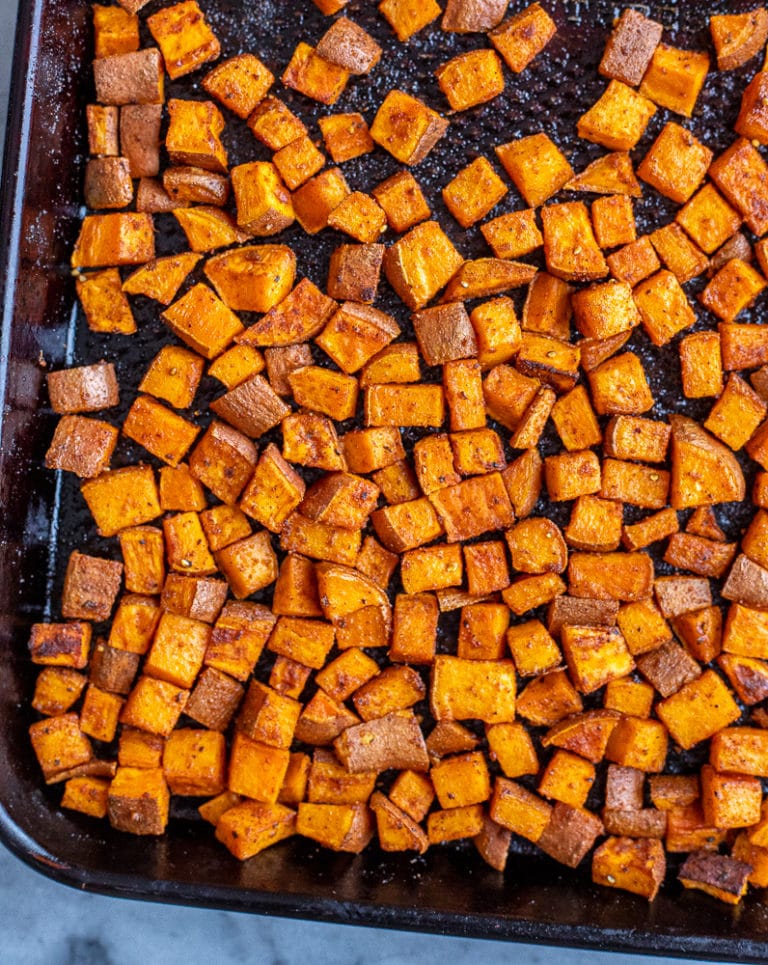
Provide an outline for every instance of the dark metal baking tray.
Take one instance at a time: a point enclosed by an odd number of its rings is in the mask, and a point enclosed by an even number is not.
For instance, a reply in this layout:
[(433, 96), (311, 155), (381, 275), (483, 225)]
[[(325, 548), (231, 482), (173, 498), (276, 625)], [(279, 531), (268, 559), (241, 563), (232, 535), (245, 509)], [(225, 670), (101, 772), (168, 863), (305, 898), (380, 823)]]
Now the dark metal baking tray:
[[(670, 884), (653, 904), (627, 894), (593, 887), (585, 870), (569, 873), (541, 854), (513, 853), (505, 876), (490, 870), (469, 847), (434, 849), (422, 859), (369, 851), (360, 856), (336, 855), (294, 838), (241, 865), (192, 820), (179, 820), (157, 841), (118, 834), (105, 825), (58, 809), (58, 790), (45, 789), (27, 739), (33, 674), (26, 647), (30, 622), (54, 615), (65, 550), (80, 541), (99, 548), (73, 485), (39, 468), (55, 422), (45, 400), (43, 359), (55, 367), (105, 355), (126, 373), (163, 330), (150, 307), (139, 308), (140, 333), (131, 341), (103, 343), (76, 324), (74, 285), (67, 263), (82, 212), (79, 202), (84, 161), (83, 109), (90, 96), (90, 6), (83, 0), (22, 0), (17, 31), (1, 207), (3, 312), (0, 359), (0, 837), (9, 848), (34, 868), (66, 884), (107, 894), (244, 911), (478, 937), (747, 962), (768, 961), (768, 913), (763, 892), (754, 893), (736, 910)], [(576, 169), (600, 152), (575, 139), (575, 119), (598, 95), (603, 83), (594, 72), (608, 25), (624, 4), (550, 1), (560, 32), (543, 57), (519, 78), (507, 74), (507, 92), (497, 102), (455, 118), (449, 134), (416, 173), (433, 201), (447, 180), (477, 154), (514, 137), (544, 129), (571, 152)], [(270, 0), (248, 5), (232, 0), (203, 0), (227, 54), (253, 49), (279, 74), (297, 39), (318, 39), (325, 21), (307, 0), (300, 11), (290, 0)], [(478, 38), (443, 35), (432, 27), (406, 45), (388, 44), (387, 59), (372, 80), (354, 83), (334, 110), (362, 110), (369, 118), (389, 87), (418, 88), (431, 104), (444, 108), (431, 71), (450, 55), (478, 45)], [(758, 65), (755, 61), (738, 72), (711, 75), (693, 124), (715, 150), (728, 143), (741, 88)], [(695, 48), (707, 44), (706, 14), (748, 9), (750, 4), (713, 2), (705, 11), (700, 4), (636, 4), (665, 23), (671, 41)], [(285, 239), (299, 252), (300, 269), (321, 284), (329, 252), (340, 239), (331, 232), (310, 240), (294, 227)], [(344, 167), (353, 188), (369, 186), (396, 169), (381, 151)], [(369, 0), (352, 0), (347, 10), (382, 40), (391, 35)], [(661, 406), (677, 394), (675, 372), (655, 366), (652, 385)], [(236, 127), (229, 144), (233, 161), (262, 156), (249, 134)], [(483, 251), (478, 232), (461, 233), (436, 201), (436, 209), (466, 255)], [(650, 190), (638, 208), (640, 223), (664, 213), (664, 204)], [(307, 116), (317, 108), (286, 92), (292, 107)], [(383, 306), (403, 317), (403, 307), (385, 292)], [(649, 143), (662, 122), (660, 111), (637, 152)], [(175, 244), (168, 224), (160, 232), (160, 246)], [(195, 77), (171, 90), (194, 91)], [(512, 192), (501, 208), (513, 207)]]

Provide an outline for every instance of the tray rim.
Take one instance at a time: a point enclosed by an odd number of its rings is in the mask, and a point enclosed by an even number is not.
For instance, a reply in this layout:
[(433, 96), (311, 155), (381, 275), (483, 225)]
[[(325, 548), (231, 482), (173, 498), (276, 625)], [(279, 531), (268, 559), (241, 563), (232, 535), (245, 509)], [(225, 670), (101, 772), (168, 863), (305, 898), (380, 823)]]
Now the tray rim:
[[(509, 941), (617, 953), (632, 953), (687, 959), (694, 957), (712, 961), (765, 963), (768, 959), (768, 940), (695, 934), (676, 934), (644, 928), (608, 928), (583, 923), (545, 922), (471, 912), (460, 915), (442, 909), (390, 904), (277, 891), (263, 891), (197, 882), (147, 878), (125, 871), (102, 871), (97, 875), (87, 868), (58, 858), (41, 845), (14, 819), (0, 796), (0, 843), (28, 867), (52, 880), (80, 891), (135, 900), (283, 917), (479, 939)], [(9, 348), (15, 308), (13, 298), (22, 271), (19, 255), (30, 146), (31, 106), (41, 38), (40, 25), (47, 0), (19, 0), (16, 24), (0, 189), (0, 231), (6, 240), (0, 252), (0, 433), (6, 412)]]

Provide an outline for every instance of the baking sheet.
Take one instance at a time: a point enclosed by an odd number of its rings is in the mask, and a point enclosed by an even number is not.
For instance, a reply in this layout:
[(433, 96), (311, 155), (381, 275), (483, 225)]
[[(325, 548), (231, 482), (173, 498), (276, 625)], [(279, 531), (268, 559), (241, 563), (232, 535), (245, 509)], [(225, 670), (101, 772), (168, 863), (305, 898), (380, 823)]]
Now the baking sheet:
[[(749, 961), (768, 959), (768, 914), (759, 891), (734, 910), (672, 885), (654, 903), (590, 885), (588, 869), (572, 873), (525, 846), (511, 856), (505, 877), (485, 866), (469, 844), (432, 850), (422, 858), (369, 851), (360, 856), (337, 855), (295, 838), (241, 865), (213, 840), (210, 829), (182, 816), (162, 839), (148, 840), (117, 834), (105, 824), (57, 809), (61, 788), (44, 788), (27, 737), (34, 672), (26, 652), (28, 625), (55, 616), (66, 559), (73, 546), (104, 556), (114, 552), (113, 542), (97, 539), (74, 478), (40, 469), (55, 421), (47, 407), (41, 358), (53, 368), (104, 358), (114, 361), (127, 386), (160, 338), (170, 340), (152, 302), (136, 300), (138, 336), (102, 338), (78, 323), (68, 259), (82, 213), (79, 200), (85, 155), (83, 109), (90, 98), (90, 6), (80, 0), (22, 0), (8, 131), (2, 209), (4, 316), (0, 354), (0, 506), (0, 828), (7, 844), (37, 868), (78, 887), (135, 897), (437, 932)], [(442, 207), (439, 190), (479, 152), (493, 158), (491, 146), (544, 129), (568, 154), (576, 171), (604, 151), (575, 138), (575, 120), (599, 95), (606, 83), (595, 74), (608, 25), (624, 6), (600, 2), (544, 3), (558, 22), (559, 34), (532, 67), (517, 77), (505, 71), (507, 87), (503, 98), (453, 118), (448, 134), (414, 172), (444, 228), (467, 258), (488, 253), (477, 226), (465, 233)], [(386, 58), (370, 79), (352, 79), (341, 100), (329, 112), (360, 110), (370, 122), (385, 93), (394, 86), (416, 93), (441, 112), (446, 109), (432, 72), (454, 54), (483, 45), (481, 37), (441, 34), (436, 23), (404, 45), (392, 43), (390, 29), (369, 2), (352, 2), (345, 10), (387, 47)], [(329, 24), (312, 5), (273, 0), (246, 7), (235, 0), (201, 0), (226, 55), (252, 49), (279, 76), (297, 40), (316, 41)], [(737, 72), (709, 75), (692, 127), (716, 152), (729, 144), (743, 86), (758, 65), (756, 60)], [(637, 5), (668, 28), (665, 40), (691, 49), (709, 45), (706, 17), (699, 5)], [(328, 256), (343, 238), (330, 230), (309, 239), (296, 225), (280, 237), (298, 253), (299, 271), (324, 286)], [(634, 336), (645, 358), (660, 416), (681, 396), (676, 365), (659, 365), (651, 346)], [(342, 166), (352, 189), (367, 189), (399, 168), (390, 155), (377, 151)], [(224, 136), (232, 164), (270, 156), (231, 115)], [(635, 207), (640, 231), (671, 218), (673, 206), (649, 189)], [(171, 216), (158, 217), (158, 252), (179, 249), (180, 235)], [(383, 282), (377, 304), (407, 328), (408, 312)], [(282, 89), (279, 94), (306, 121), (323, 114), (323, 107)], [(168, 86), (168, 95), (199, 96), (199, 73)], [(640, 158), (670, 114), (659, 110), (634, 156)], [(712, 3), (706, 12), (738, 12), (752, 4)], [(523, 206), (513, 189), (492, 215)], [(212, 379), (204, 381), (198, 406), (219, 391)], [(707, 402), (689, 402), (684, 409), (698, 419), (708, 410)], [(121, 444), (119, 463), (133, 461), (140, 451)], [(744, 520), (737, 512), (727, 524), (736, 533)], [(449, 621), (440, 646), (450, 648)], [(164, 4), (152, 2), (142, 16)]]

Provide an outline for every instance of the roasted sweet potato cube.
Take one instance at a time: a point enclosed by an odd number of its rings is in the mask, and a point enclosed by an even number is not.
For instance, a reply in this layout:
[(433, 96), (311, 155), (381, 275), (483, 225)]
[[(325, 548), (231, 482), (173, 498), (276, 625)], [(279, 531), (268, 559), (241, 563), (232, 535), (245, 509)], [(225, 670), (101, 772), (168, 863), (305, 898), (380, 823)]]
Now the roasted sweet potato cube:
[(263, 803), (247, 799), (227, 809), (216, 824), (216, 837), (231, 851), (233, 855), (241, 860), (247, 860), (266, 848), (294, 834), (296, 829), (296, 812), (279, 803)]
[[(688, 237), (677, 223), (672, 223), (654, 231), (649, 237), (661, 261), (676, 277), (681, 284), (690, 280), (705, 271), (708, 265), (708, 260), (701, 250)], [(643, 284), (652, 284), (651, 280)]]
[[(122, 531), (119, 536), (124, 565), (125, 585), (128, 592), (154, 594), (160, 592), (165, 578), (165, 550), (162, 530), (146, 526), (136, 526)], [(158, 504), (158, 516), (161, 511)]]
[(711, 16), (709, 21), (711, 34), (717, 57), (718, 70), (730, 70), (741, 66), (758, 53), (765, 45), (768, 34), (768, 11), (762, 6), (751, 11), (737, 14), (715, 15)]
[(442, 191), (442, 197), (448, 209), (462, 227), (467, 228), (483, 218), (504, 196), (508, 190), (486, 158), (479, 157), (458, 173), (455, 177)]
[(441, 11), (435, 0), (426, 0), (422, 3), (415, 0), (383, 0), (379, 5), (379, 11), (391, 26), (399, 41), (404, 42), (421, 30), (439, 16)]
[(593, 226), (597, 241), (602, 249), (612, 248), (631, 243), (636, 240), (636, 230), (631, 200), (625, 195), (609, 195), (595, 199), (592, 205), (591, 212)]
[(535, 212), (533, 208), (503, 214), (481, 226), (482, 233), (497, 258), (514, 259), (529, 254), (543, 245), (543, 238), (536, 222)]
[(101, 778), (84, 776), (86, 777), (74, 777), (66, 781), (61, 803), (62, 807), (100, 818), (106, 817), (108, 806), (108, 797), (110, 782)]
[(179, 165), (189, 165), (222, 174), (227, 173), (227, 153), (219, 138), (225, 124), (223, 116), (213, 102), (172, 99), (167, 103), (170, 119), (165, 144), (171, 163)]
[(559, 862), (573, 868), (577, 867), (593, 845), (597, 837), (604, 832), (603, 825), (599, 818), (588, 810), (558, 801), (553, 807), (548, 824), (536, 843), (539, 848)]
[(37, 676), (32, 704), (33, 708), (39, 713), (49, 716), (58, 716), (66, 713), (79, 698), (88, 681), (86, 677), (75, 670), (65, 666), (47, 666)]
[(286, 145), (273, 155), (273, 162), (284, 183), (290, 190), (294, 190), (319, 171), (325, 165), (325, 158), (308, 136), (304, 135)]
[(98, 476), (108, 467), (118, 439), (118, 429), (103, 421), (76, 415), (65, 415), (58, 422), (50, 445), (45, 456), (45, 464), (47, 468), (73, 472), (81, 478), (90, 479)]
[(736, 233), (741, 223), (741, 217), (711, 184), (707, 183), (693, 196), (677, 214), (676, 220), (704, 252), (711, 254), (719, 248)]
[[(478, 306), (471, 312), (470, 319), (477, 340), (477, 358), (482, 369), (488, 369), (510, 360), (519, 349), (522, 337), (513, 302), (509, 297), (503, 296)], [(536, 278), (543, 277), (541, 273)], [(450, 406), (450, 393), (448, 393)]]
[(683, 393), (686, 398), (699, 398), (720, 395), (723, 389), (723, 369), (721, 353), (720, 337), (718, 333), (709, 331), (702, 331), (686, 337), (679, 342), (679, 347)]
[(263, 354), (257, 349), (248, 345), (236, 345), (228, 349), (215, 359), (208, 367), (207, 374), (221, 382), (229, 389), (233, 388), (246, 382), (254, 375), (263, 371), (265, 367), (265, 360)]
[(612, 275), (619, 280), (633, 286), (658, 270), (661, 266), (649, 237), (646, 235), (607, 256), (607, 261)]
[(251, 739), (241, 731), (235, 730), (232, 743), (227, 786), (229, 790), (249, 798), (266, 803), (274, 803), (278, 798), (291, 756), (287, 749), (271, 747)]
[(703, 765), (700, 776), (701, 784), (701, 801), (705, 821), (712, 826), (725, 829), (751, 826), (760, 821), (761, 815), (762, 790), (759, 779), (753, 776), (737, 774), (720, 773), (709, 765)]
[(660, 42), (656, 48), (640, 87), (640, 94), (648, 98), (656, 104), (688, 117), (692, 115), (697, 99), (705, 80), (710, 64), (709, 55), (705, 52), (682, 50)]
[(204, 661), (206, 666), (228, 674), (241, 681), (248, 679), (271, 633), (276, 621), (275, 615), (265, 608), (256, 604), (228, 601), (212, 630)]
[(476, 476), (454, 485), (443, 488), (433, 493), (429, 497), (445, 530), (447, 541), (452, 542), (469, 539), (486, 532), (509, 527), (515, 518), (501, 475), (496, 471), (480, 476)]
[(690, 854), (681, 868), (678, 877), (685, 888), (700, 890), (729, 904), (736, 905), (746, 893), (749, 877), (752, 870), (751, 865), (727, 856), (703, 851), (697, 851)]
[(430, 217), (430, 209), (418, 184), (409, 171), (400, 171), (375, 187), (372, 193), (384, 211), (390, 228), (400, 233), (409, 229), (419, 222)]
[(571, 715), (580, 713), (584, 706), (578, 693), (574, 688), (563, 669), (536, 678), (530, 682), (519, 696), (517, 702), (517, 711), (519, 716), (537, 726), (551, 726)]
[[(390, 91), (379, 108), (370, 130), (371, 138), (400, 162), (412, 166), (422, 161), (446, 132), (449, 122), (416, 98), (404, 92), (395, 89)], [(429, 0), (424, 7), (433, 1)]]
[(170, 792), (161, 768), (137, 768), (120, 766), (110, 785), (108, 797), (108, 815), (111, 825), (118, 830), (140, 835), (159, 835), (164, 833), (167, 824), (170, 800)]
[(501, 61), (495, 52), (489, 49), (478, 49), (458, 55), (440, 66), (436, 72), (438, 83), (453, 111), (463, 111), (492, 100), (504, 91), (504, 82)]
[(642, 194), (642, 189), (637, 181), (631, 159), (627, 151), (616, 151), (599, 157), (588, 165), (583, 171), (573, 177), (565, 186), (568, 190), (609, 195), (625, 195), (639, 198)]
[(163, 185), (169, 196), (175, 201), (186, 203), (202, 203), (214, 206), (221, 206), (225, 204), (229, 196), (230, 187), (228, 178), (224, 175), (189, 166), (178, 166), (167, 168), (163, 175)]
[(235, 597), (242, 599), (274, 582), (277, 576), (277, 560), (271, 544), (270, 533), (263, 531), (233, 543), (216, 553), (216, 562), (229, 584)]
[(489, 799), (491, 795), (490, 778), (485, 758), (481, 751), (448, 757), (433, 765), (430, 775), (440, 807), (447, 809), (481, 803)]
[(243, 686), (231, 677), (209, 665), (201, 672), (185, 708), (185, 713), (194, 720), (212, 731), (223, 732), (228, 726), (243, 696)]
[(633, 459), (648, 462), (665, 462), (671, 430), (667, 423), (636, 416), (617, 415), (613, 417), (606, 427), (604, 442), (604, 451), (606, 455), (616, 459), (628, 460)]
[(142, 525), (162, 514), (152, 467), (139, 465), (126, 467), (102, 474), (84, 483), (80, 489), (96, 522), (99, 535), (106, 537), (113, 536), (126, 527)]
[(95, 4), (92, 7), (94, 37), (94, 55), (97, 59), (114, 55), (132, 52), (139, 49), (139, 21), (135, 13), (118, 7), (108, 7)]
[(282, 180), (276, 166), (269, 162), (255, 161), (233, 167), (231, 174), (232, 185), (237, 208), (237, 224), (250, 235), (269, 236), (280, 232), (294, 221), (295, 214), (290, 194)]
[(195, 0), (185, 0), (175, 5), (161, 9), (146, 20), (151, 33), (161, 50), (166, 70), (172, 81), (197, 69), (205, 63), (218, 57), (220, 52), (220, 43), (206, 22), (203, 13)]
[(683, 686), (679, 691), (657, 705), (657, 712), (675, 741), (683, 748), (687, 749), (708, 738), (740, 717), (740, 711), (729, 690), (720, 678), (711, 670), (705, 670), (700, 676)]
[(767, 283), (761, 274), (741, 259), (735, 258), (725, 264), (709, 283), (700, 296), (701, 303), (725, 322), (732, 322), (741, 311), (750, 306), (755, 299), (765, 288)]
[(123, 568), (121, 563), (83, 554), (74, 550), (70, 555), (67, 565), (62, 593), (61, 608), (62, 616), (71, 619), (91, 620), (99, 622), (109, 619), (120, 586)]
[(449, 283), (442, 297), (441, 302), (464, 301), (483, 298), (527, 285), (535, 277), (536, 271), (535, 267), (526, 263), (486, 257), (464, 262)]
[(370, 805), (376, 818), (379, 846), (385, 851), (395, 851), (416, 850), (422, 853), (429, 847), (429, 840), (420, 826), (406, 813), (400, 809), (380, 792), (375, 792), (371, 799)]
[(607, 552), (617, 549), (621, 540), (622, 528), (623, 508), (620, 503), (590, 495), (581, 495), (575, 502), (568, 525), (563, 532), (568, 545), (576, 549)]
[(282, 75), (282, 83), (288, 88), (298, 91), (311, 99), (327, 105), (333, 105), (342, 94), (349, 78), (349, 72), (343, 67), (324, 59), (311, 45), (301, 42), (295, 48), (290, 61)]
[(177, 346), (164, 346), (153, 359), (139, 386), (140, 391), (165, 400), (178, 409), (187, 408), (191, 406), (204, 370), (204, 360), (197, 354)]
[(328, 226), (330, 216), (351, 193), (350, 189), (340, 169), (336, 167), (327, 169), (304, 183), (292, 196), (293, 208), (296, 218), (306, 233), (315, 234)]
[(443, 288), (464, 262), (461, 256), (436, 222), (428, 221), (418, 225), (387, 249), (384, 260), (384, 270), (388, 280), (402, 300), (413, 310), (422, 308)]
[(510, 69), (515, 73), (521, 73), (547, 45), (556, 32), (555, 23), (539, 3), (536, 1), (489, 32), (488, 37), (504, 59)]
[[(119, 272), (115, 269), (108, 269), (101, 271), (77, 277), (76, 288), (89, 328), (94, 332), (115, 333), (130, 335), (136, 331), (136, 324), (127, 299), (122, 289)], [(110, 231), (109, 227), (105, 225), (105, 232)], [(114, 217), (112, 216), (94, 216), (98, 217)], [(121, 240), (115, 239), (118, 244)]]
[(90, 208), (98, 210), (123, 208), (130, 204), (133, 199), (133, 188), (129, 163), (126, 157), (98, 157), (89, 159), (86, 165), (84, 188), (84, 197), (86, 205)]
[[(250, 236), (239, 230), (233, 217), (227, 212), (216, 206), (202, 205), (189, 208), (180, 206), (169, 197), (162, 188), (164, 201), (160, 204), (148, 208), (148, 210), (172, 211), (184, 232), (190, 249), (195, 252), (204, 252), (231, 245), (248, 241)], [(152, 183), (145, 180), (142, 184)]]
[(654, 401), (639, 357), (630, 351), (610, 359), (588, 373), (588, 378), (595, 410), (599, 415), (612, 414), (624, 414), (628, 415), (641, 414), (652, 408)]
[(511, 721), (514, 717), (515, 690), (514, 667), (511, 661), (469, 660), (446, 655), (438, 655), (433, 665), (430, 690), (430, 702), (433, 714), (437, 720), (447, 719), (462, 720), (477, 718), (491, 724)]
[(735, 450), (742, 448), (748, 441), (765, 417), (768, 406), (748, 384), (736, 373), (731, 373), (724, 390), (717, 400), (704, 424), (705, 428)]
[(544, 797), (567, 804), (575, 808), (583, 807), (595, 779), (595, 768), (593, 764), (581, 757), (567, 751), (557, 750), (550, 760), (543, 772), (538, 785), (538, 792)]
[(423, 497), (376, 510), (372, 515), (372, 522), (378, 536), (387, 548), (395, 552), (402, 553), (432, 541), (443, 534), (443, 528), (430, 501)]
[(289, 748), (302, 706), (295, 700), (272, 689), (256, 680), (251, 680), (237, 717), (237, 728), (251, 738), (273, 747)]
[(665, 509), (644, 518), (637, 523), (625, 525), (622, 530), (621, 541), (626, 548), (632, 551), (643, 549), (651, 544), (667, 537), (679, 530), (679, 523), (676, 512), (670, 509)]
[(570, 202), (545, 206), (541, 211), (542, 219), (545, 256), (548, 272), (566, 281), (590, 281), (599, 279), (608, 274), (608, 268), (594, 236), (588, 210), (582, 202)]
[(121, 713), (121, 723), (154, 734), (167, 737), (175, 727), (187, 701), (190, 692), (167, 681), (145, 675), (140, 677), (130, 693)]
[(663, 844), (657, 839), (646, 838), (610, 837), (598, 847), (593, 856), (592, 869), (592, 879), (595, 883), (621, 889), (646, 897), (650, 902), (655, 898), (666, 874), (666, 858)]
[(595, 554), (571, 553), (568, 567), (569, 591), (573, 596), (583, 596), (598, 599), (610, 599), (630, 602), (650, 598), (653, 581), (653, 564), (649, 556), (643, 552), (629, 553), (616, 552)]
[(262, 62), (253, 53), (242, 53), (221, 63), (207, 74), (201, 82), (204, 90), (237, 115), (244, 119), (248, 118), (267, 94), (274, 80), (274, 76)]
[(756, 148), (746, 138), (739, 138), (711, 164), (709, 175), (721, 192), (743, 217), (748, 227), (757, 235), (763, 235), (768, 228), (768, 166)]
[(410, 667), (390, 667), (383, 670), (356, 691), (352, 699), (356, 710), (364, 721), (378, 719), (397, 711), (405, 710), (425, 697), (426, 687), (418, 673)]
[(602, 465), (600, 496), (606, 499), (614, 499), (621, 502), (650, 509), (662, 509), (666, 506), (669, 487), (669, 473), (654, 467), (641, 466), (631, 462), (609, 459), (605, 459)]
[(615, 23), (598, 69), (599, 73), (606, 77), (618, 80), (632, 87), (637, 87), (641, 82), (655, 50), (661, 39), (663, 29), (661, 24), (643, 15), (640, 11), (630, 8), (624, 10), (621, 16)]
[(510, 142), (496, 148), (497, 155), (509, 176), (530, 207), (538, 207), (555, 194), (574, 175), (570, 164), (560, 150), (545, 133), (539, 133)]
[(618, 611), (617, 622), (630, 652), (635, 657), (655, 650), (672, 640), (672, 633), (661, 613), (652, 600), (647, 599), (623, 604)]
[(318, 43), (315, 53), (328, 62), (336, 65), (353, 74), (367, 74), (374, 68), (381, 58), (381, 48), (369, 34), (353, 21), (341, 16), (331, 26)]
[[(119, 152), (119, 138), (118, 134), (119, 110), (116, 106), (104, 106), (90, 103), (86, 108), (86, 116), (88, 128), (88, 142), (89, 154), (97, 156), (117, 156)], [(113, 8), (102, 8), (112, 10)]]
[(139, 396), (132, 405), (123, 424), (123, 433), (128, 437), (171, 466), (176, 466), (184, 457), (191, 446), (200, 429), (148, 396)]
[(709, 167), (713, 155), (711, 150), (703, 145), (692, 133), (674, 122), (669, 120), (641, 162), (637, 170), (638, 175), (662, 194), (681, 204), (689, 200), (701, 183)]
[(550, 820), (551, 806), (521, 785), (505, 778), (497, 777), (494, 786), (490, 807), (490, 817), (497, 823), (515, 833), (535, 843), (541, 836)]
[(631, 329), (640, 324), (641, 318), (634, 300), (632, 290), (626, 282), (612, 280), (607, 282), (591, 286), (574, 293), (571, 300), (575, 319), (579, 331), (587, 338), (605, 339)]
[(233, 339), (244, 330), (237, 316), (205, 285), (197, 284), (162, 313), (162, 318), (175, 334), (191, 348), (208, 359), (213, 359), (222, 352)]
[(600, 464), (595, 453), (590, 450), (582, 450), (546, 457), (544, 464), (545, 479), (550, 499), (557, 501), (568, 501), (585, 494), (599, 493), (601, 486), (601, 475)]
[(656, 107), (647, 97), (618, 80), (611, 80), (607, 88), (597, 102), (584, 114), (578, 119), (577, 128), (579, 137), (600, 144), (612, 151), (629, 151), (635, 146), (642, 136), (651, 118), (656, 113)]
[(164, 99), (164, 70), (163, 59), (158, 48), (146, 48), (138, 50), (96, 59), (93, 65), (94, 80), (96, 91), (96, 99), (103, 104), (113, 105), (162, 103)]
[[(109, 636), (109, 648), (142, 656), (150, 647), (161, 613), (160, 607), (154, 598), (137, 594), (126, 594), (121, 599), (114, 617)], [(99, 676), (101, 676), (101, 664), (105, 663), (104, 670), (105, 675), (109, 675), (109, 665), (118, 662), (118, 658), (113, 658), (105, 654), (99, 661)], [(104, 686), (104, 689), (118, 689)]]
[(633, 669), (634, 663), (621, 633), (617, 628), (610, 628), (563, 626), (561, 633), (563, 650), (571, 676), (579, 690), (584, 693), (592, 692), (610, 681), (624, 676)]
[(307, 134), (307, 129), (303, 123), (282, 101), (268, 94), (259, 103), (248, 118), (248, 126), (257, 139), (267, 146), (271, 151), (277, 151), (301, 136)]
[(605, 758), (626, 767), (632, 767), (645, 772), (661, 772), (664, 768), (668, 747), (668, 736), (664, 725), (656, 720), (622, 716), (615, 724), (610, 733), (605, 748)]
[(367, 846), (373, 835), (373, 816), (366, 804), (323, 804), (299, 802), (296, 822), (296, 832), (333, 850), (359, 853)]

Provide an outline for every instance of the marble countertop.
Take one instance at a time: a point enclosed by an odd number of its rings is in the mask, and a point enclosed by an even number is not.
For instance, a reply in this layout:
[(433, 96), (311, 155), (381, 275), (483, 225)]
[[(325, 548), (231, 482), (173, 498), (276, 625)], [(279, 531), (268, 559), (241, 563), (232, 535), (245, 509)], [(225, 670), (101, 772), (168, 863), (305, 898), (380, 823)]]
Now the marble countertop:
[[(556, 962), (560, 965), (640, 965), (653, 961), (641, 956), (601, 953), (404, 933), (317, 922), (284, 920), (202, 909), (159, 905), (82, 893), (51, 881), (28, 868), (0, 845), (0, 962), (10, 965), (127, 965), (156, 962), (166, 965), (187, 965), (198, 962), (256, 962), (260, 965), (396, 965), (407, 962), (414, 965), (500, 965), (514, 959), (516, 965)], [(17, 0), (0, 0), (0, 137), (4, 136)]]

